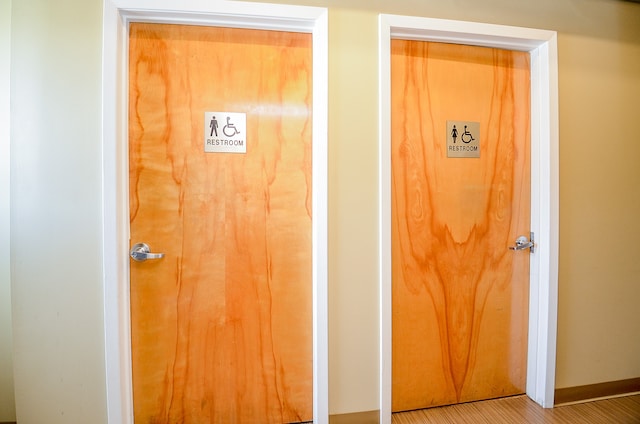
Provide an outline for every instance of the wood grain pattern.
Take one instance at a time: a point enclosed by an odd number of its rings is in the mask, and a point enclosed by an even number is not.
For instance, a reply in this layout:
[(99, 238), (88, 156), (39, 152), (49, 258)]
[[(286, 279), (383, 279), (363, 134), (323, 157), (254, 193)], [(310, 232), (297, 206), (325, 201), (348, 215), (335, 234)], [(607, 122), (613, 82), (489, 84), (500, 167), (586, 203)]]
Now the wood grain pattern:
[[(132, 244), (143, 241), (167, 255), (161, 260), (131, 263), (131, 309), (134, 411), (136, 423), (279, 423), (312, 420), (312, 376), (311, 149), (311, 34), (206, 27), (134, 23), (130, 28), (129, 102), (130, 212)], [(247, 116), (247, 154), (204, 153), (204, 113), (208, 111), (246, 112)]]
[(445, 423), (468, 424), (486, 423), (499, 424), (558, 424), (579, 423), (602, 424), (640, 424), (640, 395), (636, 395), (552, 408), (542, 408), (526, 396), (517, 396), (504, 399), (468, 403), (416, 411), (393, 414), (392, 424), (436, 424)]
[[(529, 253), (508, 251), (518, 235), (528, 235), (530, 228), (530, 185), (529, 58), (527, 53), (468, 46), (400, 40), (392, 40), (392, 405), (394, 411), (407, 410), (521, 393), (525, 390)], [(446, 158), (446, 120), (480, 122), (480, 158)]]

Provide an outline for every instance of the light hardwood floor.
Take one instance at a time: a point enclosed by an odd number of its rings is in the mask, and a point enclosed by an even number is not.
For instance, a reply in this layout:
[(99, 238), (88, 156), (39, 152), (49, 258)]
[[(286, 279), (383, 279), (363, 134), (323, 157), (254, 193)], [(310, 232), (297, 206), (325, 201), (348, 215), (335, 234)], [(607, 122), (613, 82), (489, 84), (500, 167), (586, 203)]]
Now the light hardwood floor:
[(448, 424), (569, 424), (577, 423), (602, 424), (640, 424), (640, 395), (635, 395), (556, 407), (551, 409), (543, 409), (526, 396), (518, 396), (487, 401), (469, 403), (394, 414), (392, 420), (392, 424), (425, 424), (429, 423)]

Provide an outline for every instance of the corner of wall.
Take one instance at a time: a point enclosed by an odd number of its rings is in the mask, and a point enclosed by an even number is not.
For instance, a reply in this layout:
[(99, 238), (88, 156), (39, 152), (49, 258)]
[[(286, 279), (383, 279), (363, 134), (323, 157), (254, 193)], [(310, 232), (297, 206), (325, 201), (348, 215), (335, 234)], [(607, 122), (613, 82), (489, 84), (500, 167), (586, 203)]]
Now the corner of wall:
[(10, 129), (9, 125), (10, 117), (10, 62), (11, 28), (11, 0), (0, 0), (0, 146), (0, 422), (9, 421), (15, 421), (15, 402), (13, 378), (13, 354), (11, 308), (10, 249), (10, 217), (9, 213), (10, 197)]

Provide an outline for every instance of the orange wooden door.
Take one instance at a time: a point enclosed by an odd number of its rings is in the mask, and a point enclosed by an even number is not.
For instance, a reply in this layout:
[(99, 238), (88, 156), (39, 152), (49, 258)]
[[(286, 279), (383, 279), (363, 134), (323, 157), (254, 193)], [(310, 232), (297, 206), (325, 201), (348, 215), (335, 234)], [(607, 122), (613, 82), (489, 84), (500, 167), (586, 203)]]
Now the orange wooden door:
[[(530, 85), (528, 53), (469, 46), (393, 39), (391, 60), (392, 90), (392, 410), (399, 411), (510, 395), (525, 392), (528, 317), (529, 251), (509, 251), (518, 235), (530, 235)], [(479, 122), (479, 158), (454, 158), (447, 155), (447, 137), (452, 137), (446, 121)], [(471, 141), (459, 127), (456, 141), (458, 146)]]
[[(129, 142), (131, 243), (146, 242), (153, 251), (164, 252), (165, 258), (131, 263), (130, 278), (134, 414), (136, 423), (286, 423), (312, 420), (312, 374), (311, 95), (311, 34), (191, 26), (135, 23), (130, 28)], [(204, 153), (205, 111), (246, 113), (246, 153)]]

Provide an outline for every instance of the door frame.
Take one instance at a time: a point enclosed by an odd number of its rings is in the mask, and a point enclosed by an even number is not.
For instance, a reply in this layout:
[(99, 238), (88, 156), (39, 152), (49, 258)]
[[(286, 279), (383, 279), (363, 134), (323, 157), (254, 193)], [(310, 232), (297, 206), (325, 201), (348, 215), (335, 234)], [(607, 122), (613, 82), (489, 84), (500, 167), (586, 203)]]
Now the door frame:
[(328, 422), (328, 332), (327, 299), (327, 180), (328, 54), (328, 13), (326, 8), (231, 1), (182, 0), (105, 0), (103, 12), (103, 80), (102, 84), (103, 118), (102, 148), (103, 162), (103, 260), (105, 355), (107, 418), (109, 423), (133, 424), (133, 410), (129, 300), (129, 257), (128, 168), (128, 27), (130, 22), (148, 22), (230, 27), (312, 33), (313, 65), (312, 146), (313, 152), (312, 177), (313, 183), (312, 202), (313, 206), (312, 237), (313, 347), (313, 418), (315, 423), (324, 424)]
[(390, 48), (391, 38), (473, 45), (530, 52), (531, 62), (531, 230), (536, 233), (537, 251), (531, 257), (529, 305), (528, 349), (526, 394), (544, 408), (553, 407), (555, 379), (557, 310), (559, 201), (559, 155), (557, 34), (552, 31), (479, 23), (417, 17), (380, 14), (379, 19), (379, 222), (380, 246), (379, 251), (380, 343), (380, 423), (391, 423), (391, 326), (392, 322), (391, 281), (391, 109)]

